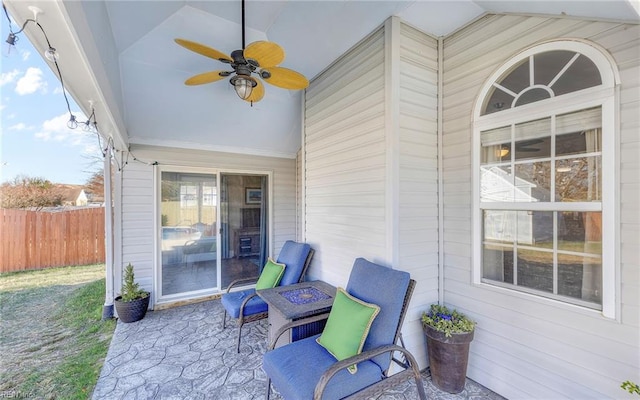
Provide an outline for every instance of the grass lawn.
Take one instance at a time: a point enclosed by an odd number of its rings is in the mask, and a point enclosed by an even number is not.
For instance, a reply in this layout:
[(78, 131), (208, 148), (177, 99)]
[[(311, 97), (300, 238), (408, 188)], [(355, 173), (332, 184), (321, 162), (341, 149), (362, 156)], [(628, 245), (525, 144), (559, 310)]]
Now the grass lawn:
[(115, 320), (101, 321), (105, 293), (104, 282), (104, 265), (69, 267), (4, 274), (0, 275), (0, 372), (0, 397), (51, 399), (87, 399), (91, 394), (96, 383), (115, 328)]

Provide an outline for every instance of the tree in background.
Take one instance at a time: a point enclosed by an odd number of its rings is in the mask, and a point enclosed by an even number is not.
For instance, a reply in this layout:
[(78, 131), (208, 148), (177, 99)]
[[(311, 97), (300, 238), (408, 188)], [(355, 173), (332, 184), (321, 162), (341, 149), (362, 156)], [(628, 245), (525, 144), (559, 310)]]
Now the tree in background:
[(37, 208), (61, 206), (64, 195), (63, 190), (44, 178), (36, 177), (30, 177), (23, 175), (18, 175), (13, 181), (4, 183), (0, 187), (0, 207), (5, 208)]
[(85, 191), (90, 198), (90, 199), (101, 198), (104, 196), (104, 175), (103, 168), (99, 170), (92, 173), (92, 174), (85, 184)]

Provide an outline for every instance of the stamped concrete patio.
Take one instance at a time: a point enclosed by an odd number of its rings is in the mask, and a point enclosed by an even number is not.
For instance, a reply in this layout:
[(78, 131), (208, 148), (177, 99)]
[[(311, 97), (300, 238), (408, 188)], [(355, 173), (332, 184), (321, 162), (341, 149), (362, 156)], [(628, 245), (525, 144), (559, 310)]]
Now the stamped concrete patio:
[[(266, 349), (267, 320), (244, 325), (241, 352), (236, 354), (234, 336), (237, 328), (233, 323), (222, 329), (223, 310), (219, 299), (160, 311), (149, 312), (143, 320), (131, 324), (118, 323), (92, 399), (229, 399), (240, 400), (265, 398), (266, 378), (261, 366), (262, 356)], [(458, 399), (495, 400), (503, 398), (467, 378), (465, 391), (457, 395), (445, 394), (434, 387), (427, 372), (423, 372), (424, 383), (429, 399)], [(411, 400), (417, 397), (415, 383), (406, 382), (378, 398), (386, 400)], [(271, 398), (275, 400), (282, 399), (273, 392)]]

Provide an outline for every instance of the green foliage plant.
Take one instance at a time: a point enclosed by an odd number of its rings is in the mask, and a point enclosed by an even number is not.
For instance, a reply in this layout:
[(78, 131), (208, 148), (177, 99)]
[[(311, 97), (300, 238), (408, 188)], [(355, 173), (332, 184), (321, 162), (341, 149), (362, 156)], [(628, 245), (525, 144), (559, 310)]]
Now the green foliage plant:
[(637, 384), (628, 380), (624, 382), (623, 382), (621, 386), (621, 388), (627, 391), (632, 394), (635, 394), (640, 395), (640, 386)]
[(444, 333), (446, 337), (450, 337), (454, 334), (466, 333), (474, 331), (475, 326), (475, 322), (466, 317), (465, 315), (455, 310), (449, 310), (445, 305), (432, 304), (428, 312), (423, 312), (421, 320), (424, 325), (429, 326), (437, 331)]
[(38, 177), (31, 177), (24, 175), (18, 175), (13, 181), (3, 183), (0, 187), (0, 207), (10, 209), (34, 208), (39, 210), (45, 207), (53, 207), (61, 205), (64, 197), (64, 192), (60, 185), (56, 185), (46, 179)]
[(138, 283), (135, 282), (134, 269), (130, 262), (125, 268), (125, 272), (123, 284), (121, 294), (121, 300), (124, 302), (128, 302), (139, 299), (149, 296), (148, 292), (140, 288)]

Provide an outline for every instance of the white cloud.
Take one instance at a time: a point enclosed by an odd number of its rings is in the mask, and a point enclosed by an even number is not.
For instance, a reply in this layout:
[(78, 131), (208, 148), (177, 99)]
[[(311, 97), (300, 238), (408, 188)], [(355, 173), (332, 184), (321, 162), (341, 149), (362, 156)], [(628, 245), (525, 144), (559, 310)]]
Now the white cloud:
[(21, 131), (32, 128), (30, 127), (25, 124), (21, 122), (8, 127), (8, 130), (19, 131)]
[(63, 92), (62, 88), (59, 86), (57, 87), (53, 90), (53, 94), (55, 95), (62, 94)]
[(26, 72), (17, 82), (15, 90), (19, 95), (24, 95), (31, 94), (39, 90), (46, 89), (46, 82), (42, 79), (43, 72), (39, 68), (29, 67)]
[(94, 156), (101, 153), (100, 152), (101, 150), (98, 145), (97, 137), (94, 136), (95, 139), (96, 140), (90, 143), (86, 143), (83, 149), (82, 154), (89, 156)]
[(20, 50), (20, 53), (23, 61), (27, 61), (29, 58), (31, 54), (31, 52), (27, 50)]
[[(69, 144), (67, 145), (82, 147), (81, 153), (86, 154), (94, 154), (98, 151), (97, 144), (97, 138), (95, 133), (86, 132), (82, 130), (81, 126), (75, 129), (70, 129), (66, 126), (69, 119), (69, 114), (65, 113), (43, 122), (41, 128), (35, 133), (35, 137), (44, 141), (54, 141)], [(81, 112), (74, 112), (78, 121), (85, 121), (86, 117)]]
[[(44, 121), (40, 130), (35, 135), (36, 137), (45, 141), (53, 140), (56, 141), (68, 141), (72, 144), (76, 143), (84, 132), (80, 129), (70, 129), (66, 126), (70, 116), (66, 113), (45, 121)], [(84, 118), (76, 117), (80, 120)]]
[(13, 70), (8, 72), (0, 73), (0, 86), (13, 82), (15, 79), (20, 73), (19, 69), (15, 69)]

